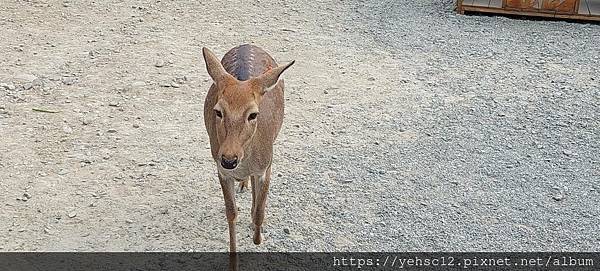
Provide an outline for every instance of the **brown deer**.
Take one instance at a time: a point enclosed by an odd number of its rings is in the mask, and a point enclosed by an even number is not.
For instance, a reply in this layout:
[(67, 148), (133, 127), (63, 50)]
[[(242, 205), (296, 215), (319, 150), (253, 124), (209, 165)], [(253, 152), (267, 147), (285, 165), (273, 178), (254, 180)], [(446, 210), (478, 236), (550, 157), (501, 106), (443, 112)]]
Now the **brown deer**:
[(284, 79), (279, 79), (281, 74), (295, 62), (293, 61), (283, 66), (278, 66), (271, 56), (260, 48), (252, 45), (241, 45), (228, 51), (221, 61), (207, 48), (202, 48), (207, 70), (213, 81), (205, 100), (204, 109), (204, 121), (210, 140), (212, 156), (217, 164), (218, 175), (224, 198), (230, 238), (230, 252), (236, 252), (236, 234), (235, 223), (237, 216), (234, 187), (235, 181), (240, 182), (240, 191), (249, 184), (247, 180), (251, 180), (252, 198), (252, 220), (254, 227), (254, 243), (258, 245), (262, 242), (261, 229), (264, 220), (266, 202), (271, 176), (271, 169), (273, 154), (273, 145), (282, 125), (284, 113)]

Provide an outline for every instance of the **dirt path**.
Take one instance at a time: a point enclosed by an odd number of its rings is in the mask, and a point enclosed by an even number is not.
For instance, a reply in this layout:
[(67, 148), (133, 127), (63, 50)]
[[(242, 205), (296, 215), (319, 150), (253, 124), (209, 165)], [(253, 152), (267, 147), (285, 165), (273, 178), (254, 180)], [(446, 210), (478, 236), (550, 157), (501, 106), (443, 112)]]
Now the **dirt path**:
[[(249, 193), (237, 195), (240, 208), (238, 244), (241, 251), (482, 250), (600, 250), (598, 228), (600, 223), (599, 132), (600, 27), (596, 25), (459, 16), (451, 12), (451, 1), (389, 1), (264, 1), (192, 4), (162, 1), (146, 4), (142, 1), (11, 1), (0, 7), (0, 107), (0, 250), (81, 251), (224, 251), (227, 247), (227, 226), (221, 194), (202, 121), (202, 103), (210, 82), (201, 59), (201, 46), (209, 47), (220, 56), (235, 45), (251, 42), (268, 50), (278, 62), (298, 61), (286, 74), (286, 120), (276, 146), (274, 174), (267, 212), (264, 246), (251, 244)], [(233, 14), (243, 14), (246, 19), (238, 20)]]

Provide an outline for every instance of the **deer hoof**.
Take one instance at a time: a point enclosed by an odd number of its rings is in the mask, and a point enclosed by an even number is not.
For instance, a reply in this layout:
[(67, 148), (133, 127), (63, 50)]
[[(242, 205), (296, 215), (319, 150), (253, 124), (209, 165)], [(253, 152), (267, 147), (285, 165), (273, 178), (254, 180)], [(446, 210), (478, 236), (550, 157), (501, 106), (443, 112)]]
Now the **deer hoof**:
[(262, 235), (260, 229), (260, 227), (256, 227), (254, 233), (253, 241), (255, 245), (260, 245), (262, 242)]

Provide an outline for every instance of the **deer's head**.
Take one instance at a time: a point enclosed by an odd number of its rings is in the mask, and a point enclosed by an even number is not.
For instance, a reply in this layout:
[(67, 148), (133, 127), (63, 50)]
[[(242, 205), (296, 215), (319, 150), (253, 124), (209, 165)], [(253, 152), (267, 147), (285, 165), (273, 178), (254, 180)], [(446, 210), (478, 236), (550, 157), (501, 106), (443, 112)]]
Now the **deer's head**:
[(212, 79), (217, 90), (217, 102), (213, 109), (209, 119), (215, 123), (217, 137), (220, 147), (218, 154), (218, 158), (221, 166), (225, 169), (230, 170), (235, 169), (240, 161), (244, 158), (244, 151), (249, 145), (256, 131), (257, 123), (260, 119), (259, 105), (263, 96), (277, 85), (280, 75), (295, 62), (293, 61), (285, 65), (274, 68), (257, 77), (244, 81), (240, 81), (226, 71), (217, 57), (208, 48), (203, 48), (203, 54), (208, 72)]

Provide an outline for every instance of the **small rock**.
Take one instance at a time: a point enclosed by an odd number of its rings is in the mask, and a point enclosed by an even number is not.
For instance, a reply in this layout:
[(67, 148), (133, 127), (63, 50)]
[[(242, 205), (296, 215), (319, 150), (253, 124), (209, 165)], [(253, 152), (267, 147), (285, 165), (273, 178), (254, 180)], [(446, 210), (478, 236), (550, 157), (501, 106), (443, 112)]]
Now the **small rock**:
[(33, 88), (33, 85), (31, 83), (27, 83), (23, 85), (23, 89), (25, 90), (29, 90), (29, 89)]
[(277, 177), (282, 177), (283, 176), (280, 172), (279, 174), (278, 172)]
[(31, 194), (30, 194), (27, 192), (26, 191), (23, 195), (23, 198), (30, 199), (32, 197)]
[(139, 124), (133, 124), (134, 129), (135, 128), (139, 128), (140, 127)]
[(506, 113), (502, 112), (497, 113), (497, 115), (501, 117), (507, 116), (506, 115)]
[(560, 194), (556, 194), (558, 195), (554, 195), (552, 198), (556, 201), (562, 201), (564, 198), (564, 196)]
[(66, 85), (72, 85), (76, 82), (76, 78), (74, 77), (63, 77), (62, 79), (62, 83)]
[(165, 61), (163, 60), (159, 60), (157, 61), (156, 61), (154, 65), (156, 67), (160, 67), (158, 68), (163, 67), (165, 66)]
[(134, 87), (142, 87), (146, 85), (146, 83), (142, 81), (136, 81), (132, 83), (131, 86)]
[(574, 156), (577, 155), (573, 152), (569, 150), (563, 150), (563, 154), (569, 156)]
[(71, 218), (73, 218), (77, 216), (76, 212), (70, 212), (69, 214), (68, 212), (68, 217)]
[(82, 124), (84, 125), (88, 125), (92, 122), (91, 119), (87, 118), (85, 118), (82, 120)]
[(2, 83), (1, 85), (0, 83), (0, 87), (1, 87), (7, 90), (12, 91), (16, 89), (17, 88), (13, 85), (11, 84)]
[(370, 81), (374, 81), (377, 80), (373, 77), (370, 77), (366, 80)]
[(175, 82), (171, 82), (170, 86), (174, 88), (179, 88), (180, 86), (181, 85)]
[(108, 128), (107, 133), (117, 133), (117, 130), (113, 129), (109, 129)]
[(350, 183), (354, 181), (351, 179), (345, 179), (341, 181), (345, 183)]
[(160, 82), (159, 85), (161, 87), (171, 87), (171, 82)]
[(116, 102), (110, 102), (108, 105), (108, 106), (113, 107), (117, 107), (120, 105)]
[(27, 82), (31, 82), (37, 79), (37, 77), (35, 75), (23, 73), (24, 74), (19, 74), (14, 77), (15, 79)]
[(50, 234), (51, 232), (49, 228), (45, 227), (43, 230), (44, 233), (46, 234)]
[(287, 228), (285, 228), (283, 229), (284, 233), (289, 234), (290, 234), (290, 230)]

